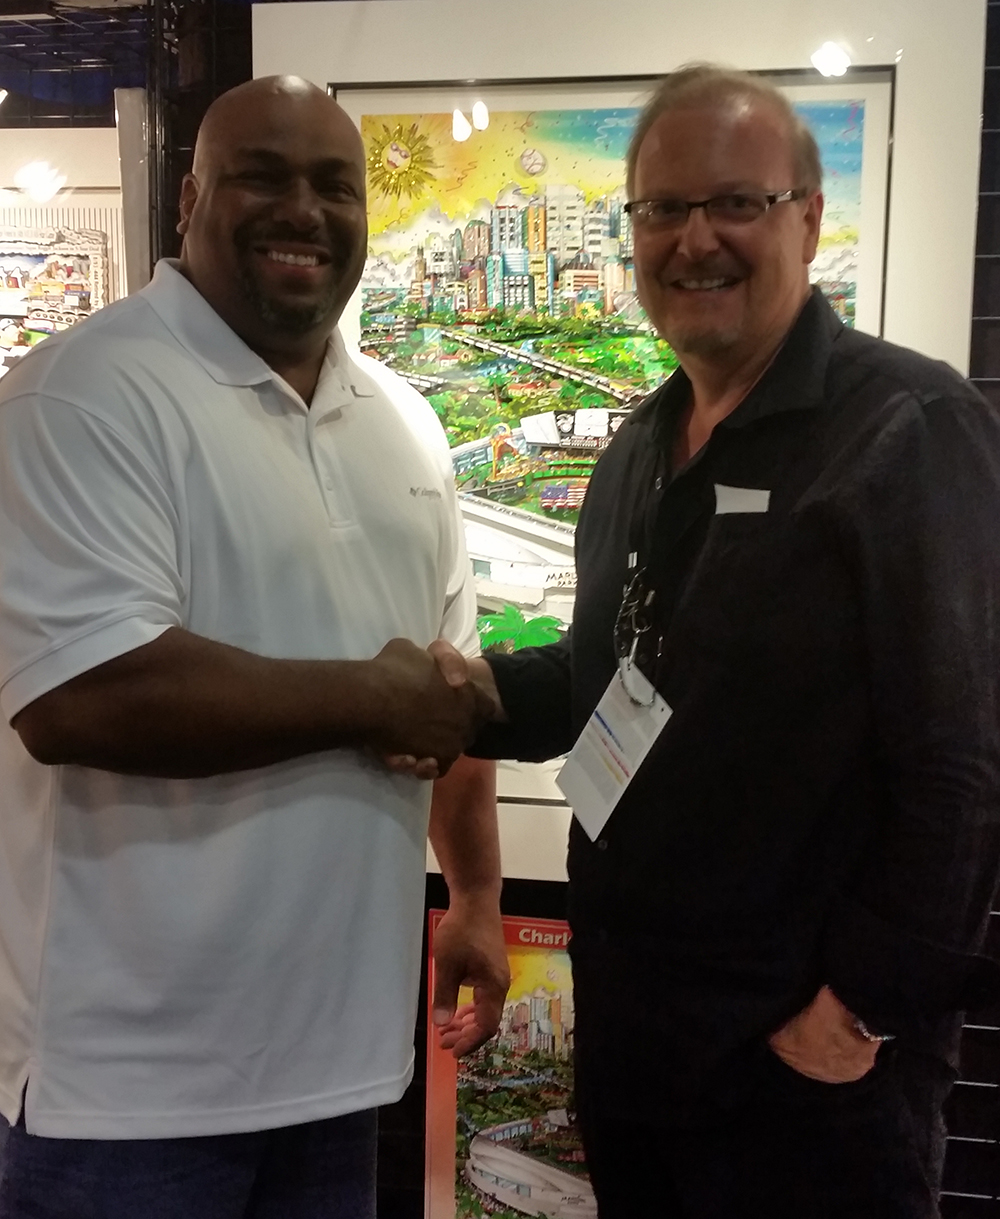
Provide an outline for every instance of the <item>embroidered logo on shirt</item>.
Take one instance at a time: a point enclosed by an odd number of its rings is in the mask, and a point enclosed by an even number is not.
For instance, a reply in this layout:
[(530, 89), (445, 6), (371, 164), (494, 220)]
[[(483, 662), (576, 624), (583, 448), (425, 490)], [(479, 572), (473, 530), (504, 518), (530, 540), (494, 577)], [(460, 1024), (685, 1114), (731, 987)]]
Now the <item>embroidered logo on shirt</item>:
[(441, 492), (435, 489), (423, 487), (410, 487), (410, 495), (413, 497), (441, 500), (442, 498)]

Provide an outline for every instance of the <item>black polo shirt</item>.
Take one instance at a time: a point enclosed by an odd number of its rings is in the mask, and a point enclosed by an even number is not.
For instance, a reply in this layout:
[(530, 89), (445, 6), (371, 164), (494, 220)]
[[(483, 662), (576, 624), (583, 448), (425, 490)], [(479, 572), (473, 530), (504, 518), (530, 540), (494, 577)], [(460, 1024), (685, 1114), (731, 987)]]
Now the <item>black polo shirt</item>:
[[(944, 1017), (981, 998), (994, 975), (977, 954), (997, 883), (1000, 831), (1000, 415), (948, 366), (843, 327), (817, 289), (764, 377), (683, 471), (671, 476), (670, 447), (691, 386), (680, 370), (623, 425), (595, 470), (577, 530), (578, 593), (572, 633), (563, 643), (490, 659), (511, 724), (484, 733), (477, 752), (536, 761), (568, 751), (617, 670), (613, 634), (633, 547), (655, 588), (662, 652), (654, 680), (674, 713), (595, 844), (573, 822), (569, 863), (579, 1045), (618, 1062), (622, 1020), (658, 1042), (664, 1075), (696, 1087), (728, 1052), (769, 1032), (806, 1004), (824, 982), (870, 1023), (934, 1047)], [(717, 485), (770, 492), (766, 512), (719, 513)]]

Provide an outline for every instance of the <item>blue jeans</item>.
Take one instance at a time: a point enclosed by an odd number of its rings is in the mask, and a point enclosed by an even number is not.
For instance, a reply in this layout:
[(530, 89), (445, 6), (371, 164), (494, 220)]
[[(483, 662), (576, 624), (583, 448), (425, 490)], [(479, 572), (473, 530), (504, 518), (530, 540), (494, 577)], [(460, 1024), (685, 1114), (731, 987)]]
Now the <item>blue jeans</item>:
[(22, 1120), (7, 1131), (0, 1162), (0, 1219), (375, 1219), (377, 1118), (375, 1109), (277, 1130), (205, 1137), (119, 1141), (54, 1139), (27, 1134)]

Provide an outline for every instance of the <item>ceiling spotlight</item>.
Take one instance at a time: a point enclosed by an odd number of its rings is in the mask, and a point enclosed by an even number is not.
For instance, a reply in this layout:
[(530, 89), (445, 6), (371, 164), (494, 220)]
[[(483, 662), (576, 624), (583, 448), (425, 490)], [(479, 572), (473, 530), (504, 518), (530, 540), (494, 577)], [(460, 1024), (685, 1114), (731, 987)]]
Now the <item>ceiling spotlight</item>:
[(828, 41), (812, 54), (811, 61), (814, 67), (823, 75), (827, 77), (836, 76), (843, 76), (851, 65), (851, 58), (843, 47), (833, 42)]
[(9, 95), (7, 89), (0, 89), (0, 105), (2, 105)]
[(27, 164), (19, 169), (14, 176), (14, 185), (37, 203), (47, 203), (65, 186), (67, 178), (44, 160)]
[(490, 119), (488, 108), (484, 102), (480, 100), (475, 103), (472, 110), (472, 121), (473, 125), (476, 129), (481, 131), (487, 129)]
[(471, 136), (473, 128), (466, 117), (459, 109), (455, 109), (453, 113), (453, 126), (452, 130), (454, 139), (459, 142), (464, 142)]

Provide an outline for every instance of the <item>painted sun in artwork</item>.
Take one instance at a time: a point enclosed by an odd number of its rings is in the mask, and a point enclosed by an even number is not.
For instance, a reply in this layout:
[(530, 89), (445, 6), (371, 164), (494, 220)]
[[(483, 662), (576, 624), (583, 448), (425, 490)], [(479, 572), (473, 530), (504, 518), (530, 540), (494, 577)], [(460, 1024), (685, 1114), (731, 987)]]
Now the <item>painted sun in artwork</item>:
[(405, 195), (412, 199), (418, 198), (430, 184), (436, 181), (436, 176), (432, 171), (439, 168), (434, 160), (430, 141), (426, 135), (419, 131), (419, 125), (414, 123), (406, 127), (400, 123), (392, 127), (382, 123), (381, 131), (369, 140), (367, 162), (369, 182), (373, 191), (399, 199)]

